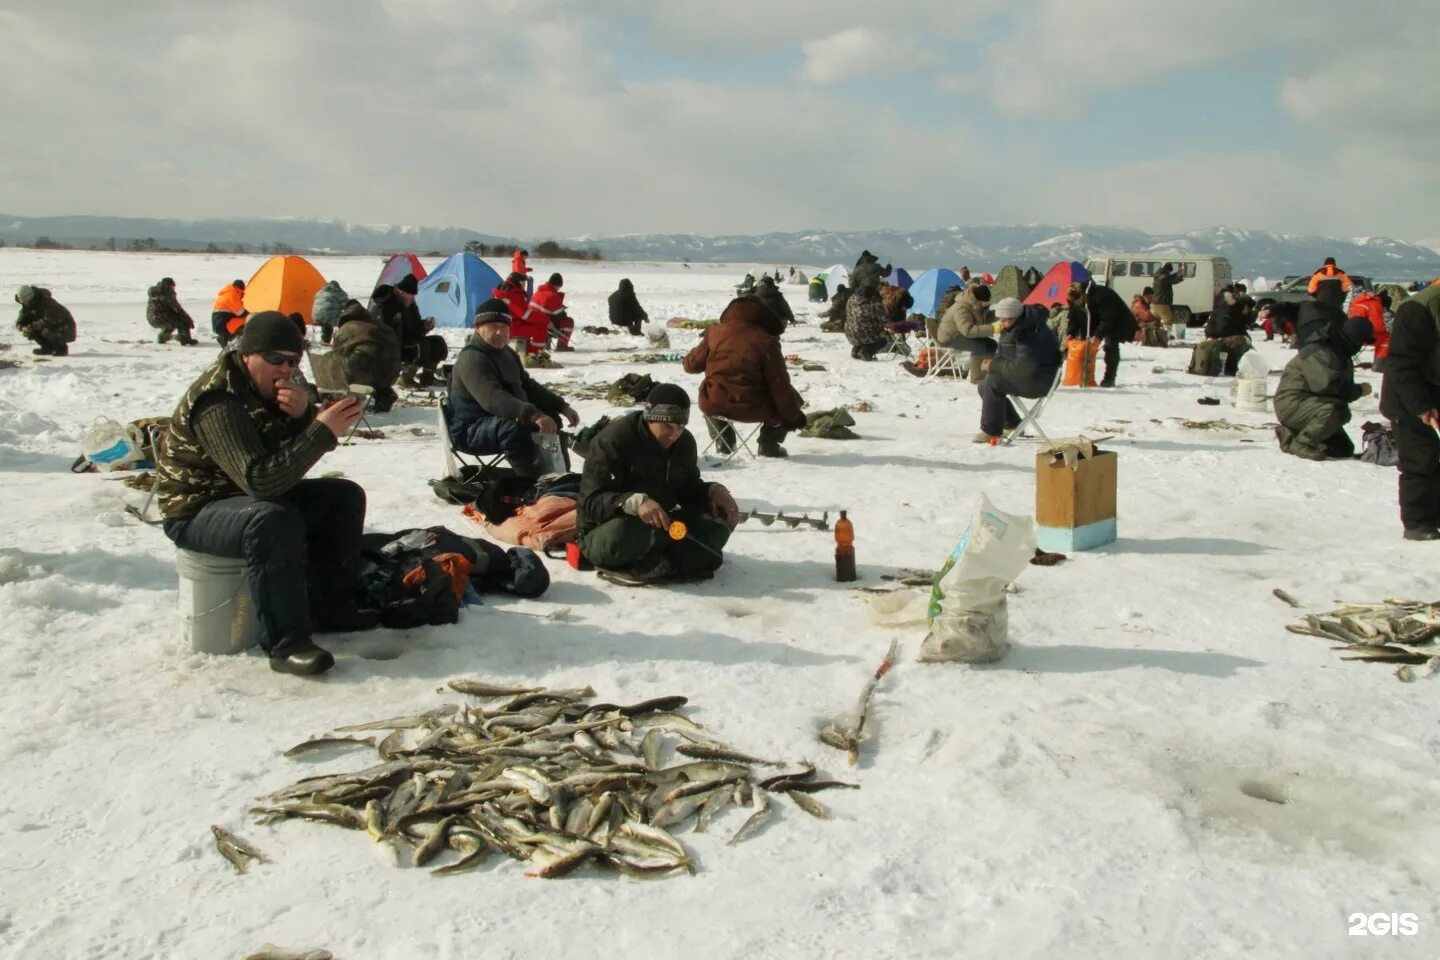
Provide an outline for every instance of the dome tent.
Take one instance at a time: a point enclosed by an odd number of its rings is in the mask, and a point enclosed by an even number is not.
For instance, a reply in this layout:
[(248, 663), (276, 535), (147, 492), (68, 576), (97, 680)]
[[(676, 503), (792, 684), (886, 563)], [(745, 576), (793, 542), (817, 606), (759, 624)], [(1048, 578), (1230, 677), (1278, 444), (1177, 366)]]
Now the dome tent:
[(422, 317), (434, 318), (436, 327), (451, 328), (468, 328), (472, 326), (475, 311), (481, 303), (490, 298), (492, 290), (503, 281), (497, 272), (473, 253), (465, 252), (449, 257), (419, 283), (416, 304)]
[(261, 266), (247, 283), (244, 295), (244, 306), (251, 314), (273, 310), (287, 315), (297, 313), (301, 315), (307, 325), (311, 323), (315, 295), (325, 284), (325, 279), (313, 265), (303, 257), (294, 255), (273, 256)]

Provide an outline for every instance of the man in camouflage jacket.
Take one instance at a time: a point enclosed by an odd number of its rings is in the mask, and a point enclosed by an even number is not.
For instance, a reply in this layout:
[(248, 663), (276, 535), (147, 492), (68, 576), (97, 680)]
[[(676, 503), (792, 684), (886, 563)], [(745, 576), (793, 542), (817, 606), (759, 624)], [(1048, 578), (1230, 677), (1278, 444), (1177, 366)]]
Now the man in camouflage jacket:
[(146, 291), (148, 296), (146, 318), (149, 325), (157, 330), (157, 343), (167, 343), (174, 335), (182, 345), (194, 345), (198, 343), (191, 333), (194, 323), (188, 313), (178, 301), (175, 289), (175, 280), (166, 276)]
[(191, 385), (175, 410), (157, 454), (156, 490), (166, 535), (180, 548), (245, 561), (252, 600), (262, 627), (263, 644), (275, 670), (295, 674), (319, 674), (334, 664), (332, 656), (312, 642), (312, 630), (364, 629), (378, 622), (378, 612), (359, 609), (356, 578), (365, 512), (364, 490), (345, 479), (303, 479), (307, 471), (346, 434), (362, 413), (360, 400), (348, 397), (316, 414), (293, 378), (304, 350), (301, 333), (291, 318), (272, 310), (249, 317), (234, 352), (225, 352)]
[(76, 325), (69, 310), (57, 302), (47, 288), (25, 285), (19, 288), (14, 299), (21, 307), (15, 327), (26, 337), (38, 345), (32, 352), (41, 356), (68, 356), (68, 344), (76, 340)]

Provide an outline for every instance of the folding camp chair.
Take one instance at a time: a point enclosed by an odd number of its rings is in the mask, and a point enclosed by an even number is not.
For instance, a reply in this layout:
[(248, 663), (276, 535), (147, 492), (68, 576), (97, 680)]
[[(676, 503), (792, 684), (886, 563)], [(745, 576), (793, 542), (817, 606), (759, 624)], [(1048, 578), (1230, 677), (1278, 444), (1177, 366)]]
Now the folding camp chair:
[[(335, 350), (316, 352), (307, 343), (306, 352), (317, 392), (323, 398), (337, 400), (352, 394), (343, 359)], [(362, 427), (373, 430), (367, 416), (374, 393), (363, 396), (363, 407), (361, 416), (340, 444), (347, 445), (352, 443), (355, 432)]]
[(437, 405), (438, 433), (440, 438), (445, 476), (452, 479), (461, 479), (463, 467), (475, 467), (476, 479), (482, 478), (493, 470), (498, 469), (505, 456), (503, 452), (491, 456), (488, 460), (480, 455), (464, 453), (455, 449), (451, 441), (445, 409), (446, 403), (443, 401)]
[(931, 338), (922, 342), (921, 349), (928, 358), (924, 377), (930, 378), (948, 375), (963, 378), (964, 374), (960, 361), (961, 352), (954, 349), (941, 346)]
[(1046, 395), (1033, 401), (1028, 408), (1022, 398), (1011, 396), (1010, 400), (1022, 414), (1022, 420), (1016, 428), (1008, 433), (1003, 441), (1003, 445), (1009, 445), (1028, 428), (1032, 428), (1039, 434), (1041, 439), (1048, 442), (1049, 438), (1039, 424), (1039, 416), (1047, 405), (1050, 398), (1054, 396), (1061, 382), (1064, 367), (1062, 363), (1056, 373), (1050, 389)]
[[(752, 458), (758, 456), (751, 444), (757, 436), (763, 424), (743, 424), (717, 417), (704, 416), (711, 438), (709, 443), (701, 452), (701, 456), (711, 456), (711, 466), (718, 466), (729, 461), (743, 450)], [(734, 438), (729, 451), (725, 452), (719, 445), (719, 441), (727, 427)], [(749, 432), (742, 432), (738, 427), (750, 427)]]
[(906, 358), (910, 357), (911, 350), (905, 333), (898, 334), (887, 331), (887, 340), (874, 354), (875, 359), (886, 355)]
[(150, 511), (155, 502), (158, 476), (158, 466), (165, 434), (168, 430), (168, 422), (164, 424), (154, 424), (146, 429), (152, 460), (157, 466), (151, 472), (151, 483), (144, 504), (138, 509), (128, 504), (124, 509), (143, 523), (154, 526), (160, 524), (163, 518), (150, 516)]

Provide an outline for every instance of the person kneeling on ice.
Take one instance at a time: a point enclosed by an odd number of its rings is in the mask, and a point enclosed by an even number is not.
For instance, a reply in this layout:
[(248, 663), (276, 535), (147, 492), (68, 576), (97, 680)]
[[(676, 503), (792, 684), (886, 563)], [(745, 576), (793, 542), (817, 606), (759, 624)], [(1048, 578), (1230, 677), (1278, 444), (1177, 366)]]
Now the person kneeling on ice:
[(28, 285), (22, 285), (17, 292), (14, 300), (21, 306), (15, 326), (24, 336), (37, 344), (32, 353), (41, 356), (67, 356), (69, 352), (68, 345), (76, 339), (76, 324), (70, 311), (58, 302), (47, 288)]
[(554, 434), (559, 430), (555, 419), (562, 416), (574, 427), (579, 424), (579, 415), (565, 400), (531, 378), (515, 351), (509, 347), (512, 314), (506, 303), (498, 298), (482, 302), (475, 315), (475, 334), (458, 355), (452, 374), (444, 413), (454, 449), (477, 455), (502, 453), (521, 477), (538, 477), (541, 471), (534, 433)]
[(342, 359), (348, 383), (370, 386), (373, 390), (373, 409), (378, 413), (389, 413), (398, 398), (394, 386), (402, 367), (401, 348), (393, 330), (386, 324), (377, 321), (358, 300), (350, 299), (334, 318), (333, 350)]
[[(601, 570), (606, 579), (632, 586), (672, 579), (707, 579), (722, 562), (721, 552), (740, 516), (733, 497), (723, 485), (702, 481), (698, 467), (696, 442), (685, 426), (690, 416), (690, 400), (683, 388), (674, 384), (658, 384), (650, 390), (643, 409), (612, 420), (591, 442), (581, 481), (578, 525), (581, 554)], [(676, 540), (669, 533), (673, 521), (683, 523), (686, 534)]]
[(157, 343), (168, 343), (173, 335), (183, 345), (195, 345), (199, 342), (192, 336), (193, 320), (179, 302), (176, 293), (175, 282), (172, 278), (166, 277), (148, 289), (146, 316), (148, 324), (157, 330)]
[(1369, 384), (1356, 384), (1354, 378), (1354, 356), (1374, 338), (1370, 321), (1363, 317), (1350, 319), (1339, 328), (1329, 328), (1316, 336), (1284, 368), (1274, 400), (1278, 424), (1275, 431), (1281, 450), (1295, 456), (1317, 461), (1352, 458), (1356, 452), (1353, 442), (1343, 428), (1350, 419), (1349, 404), (1372, 392)]
[(1001, 299), (994, 307), (996, 322), (994, 328), (998, 343), (997, 356), (981, 361), (985, 376), (977, 388), (982, 401), (981, 430), (973, 439), (978, 443), (998, 442), (1004, 433), (1019, 426), (1021, 418), (1008, 397), (1041, 398), (1049, 393), (1061, 364), (1061, 354), (1056, 336), (1048, 324), (1048, 311), (1041, 305), (1024, 306), (1016, 297)]
[(246, 561), (251, 598), (262, 629), (263, 646), (275, 671), (302, 675), (322, 673), (333, 665), (333, 656), (312, 641), (312, 631), (366, 630), (379, 622), (380, 612), (359, 607), (360, 546), (366, 506), (364, 490), (349, 479), (304, 479), (305, 474), (348, 433), (363, 412), (360, 400), (350, 396), (316, 413), (293, 380), (303, 354), (304, 340), (294, 321), (280, 312), (266, 311), (249, 317), (233, 351), (226, 351), (191, 385), (174, 410), (157, 457), (156, 488), (165, 534), (181, 549)]

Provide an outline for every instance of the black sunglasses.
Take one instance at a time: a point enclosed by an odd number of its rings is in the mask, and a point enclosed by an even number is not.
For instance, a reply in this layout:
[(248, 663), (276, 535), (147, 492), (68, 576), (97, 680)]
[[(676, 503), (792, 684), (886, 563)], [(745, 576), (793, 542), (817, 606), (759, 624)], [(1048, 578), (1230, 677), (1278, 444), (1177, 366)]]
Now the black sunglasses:
[(277, 352), (265, 352), (261, 353), (262, 359), (268, 364), (278, 366), (286, 366), (297, 369), (301, 362), (300, 356)]

